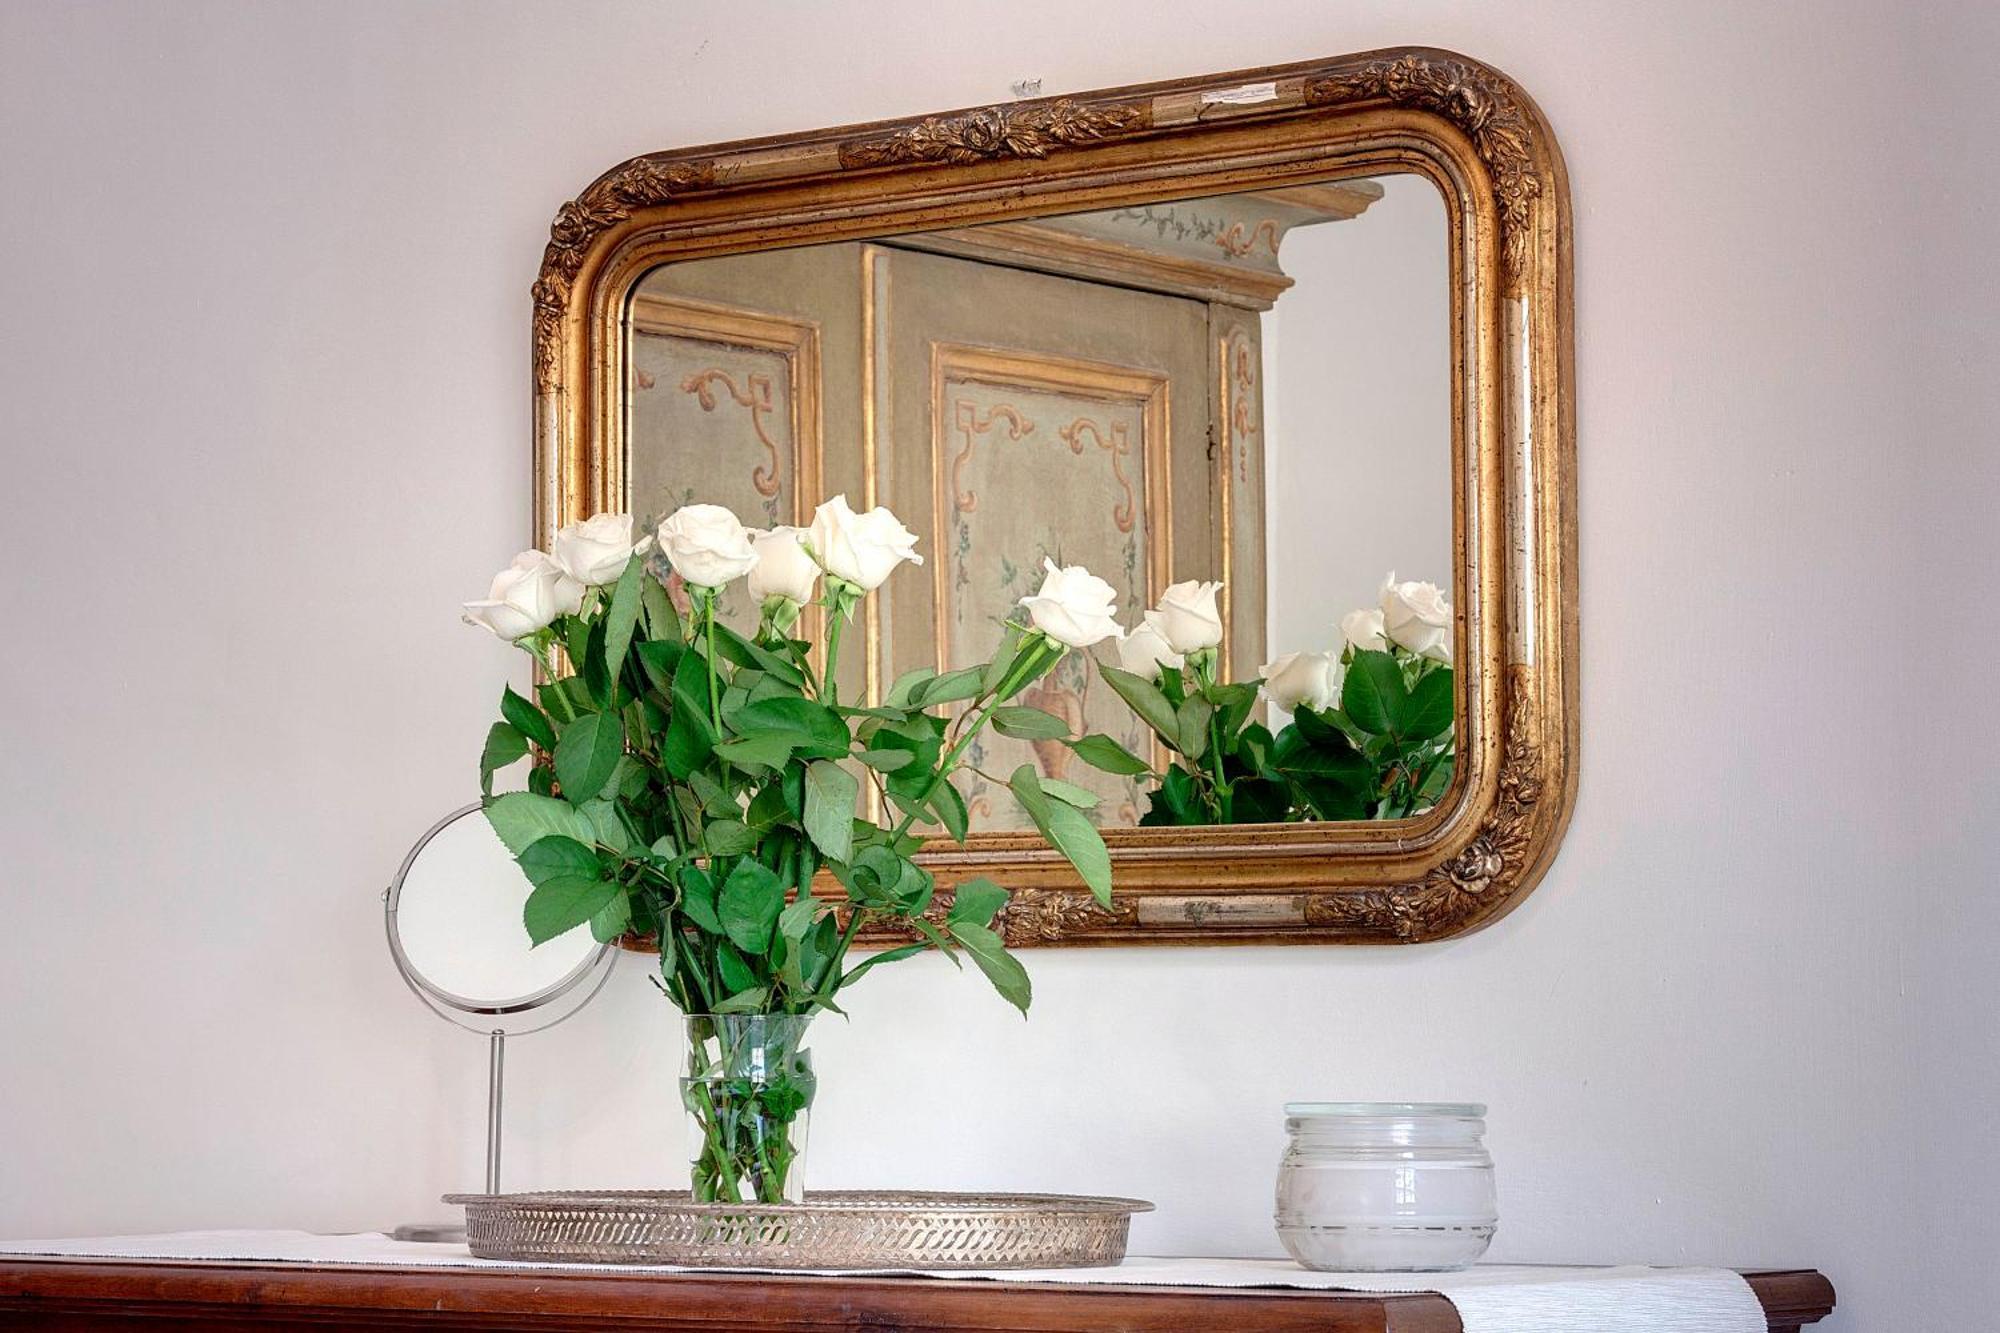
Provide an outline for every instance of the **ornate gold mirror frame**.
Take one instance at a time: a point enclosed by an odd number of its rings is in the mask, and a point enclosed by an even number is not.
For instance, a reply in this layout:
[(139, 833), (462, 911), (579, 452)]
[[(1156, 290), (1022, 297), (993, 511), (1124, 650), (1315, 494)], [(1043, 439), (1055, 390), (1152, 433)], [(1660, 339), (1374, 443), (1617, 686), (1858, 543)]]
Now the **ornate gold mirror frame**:
[(1413, 820), (1109, 831), (1116, 908), (1099, 911), (1059, 858), (1029, 835), (996, 832), (930, 856), (942, 912), (953, 881), (984, 873), (1018, 890), (1002, 922), (1009, 946), (1180, 943), (1416, 942), (1457, 935), (1492, 921), (1531, 889), (1555, 853), (1573, 798), (1576, 768), (1576, 568), (1569, 203), (1564, 167), (1547, 123), (1525, 93), (1498, 70), (1443, 50), (1399, 49), (644, 156), (609, 170), (558, 212), (534, 292), (536, 539), (545, 546), (556, 526), (600, 510), (628, 508), (622, 386), (626, 300), (647, 270), (674, 260), (1395, 171), (1422, 173), (1442, 191), (1452, 236), (1455, 521), (1460, 759), (1456, 783), (1439, 806)]

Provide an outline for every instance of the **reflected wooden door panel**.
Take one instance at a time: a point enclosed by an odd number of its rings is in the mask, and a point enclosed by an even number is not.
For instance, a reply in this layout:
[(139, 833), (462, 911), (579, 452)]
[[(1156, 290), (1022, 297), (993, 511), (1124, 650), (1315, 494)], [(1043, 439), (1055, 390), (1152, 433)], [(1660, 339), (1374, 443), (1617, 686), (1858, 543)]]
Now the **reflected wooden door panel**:
[[(1226, 534), (1214, 462), (1212, 315), (1206, 302), (884, 245), (869, 256), (877, 496), (929, 541), (931, 579), (891, 584), (875, 635), (884, 680), (917, 666), (945, 667), (986, 657), (1019, 600), (1040, 586), (1044, 560), (1087, 566), (1116, 589), (1121, 620), (1132, 624), (1171, 580), (1220, 576)], [(999, 787), (1020, 763), (1097, 792), (1103, 824), (1130, 825), (1143, 809), (1135, 784), (1082, 767), (1059, 742), (1031, 743), (988, 734), (981, 739), (963, 788), (976, 830), (1024, 828), (1026, 819)], [(1141, 754), (1148, 750), (1144, 729), (1081, 660), (1071, 658), (1024, 701), (1064, 718), (1077, 731), (1104, 731)], [(1260, 596), (1238, 609), (1261, 649), (1263, 610)]]

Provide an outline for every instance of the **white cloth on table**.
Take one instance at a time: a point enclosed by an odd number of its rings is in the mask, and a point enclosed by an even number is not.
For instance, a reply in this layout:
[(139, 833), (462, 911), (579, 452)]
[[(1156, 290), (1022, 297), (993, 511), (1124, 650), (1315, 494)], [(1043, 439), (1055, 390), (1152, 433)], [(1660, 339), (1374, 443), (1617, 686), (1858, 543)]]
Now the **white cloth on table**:
[[(1326, 1273), (1304, 1270), (1287, 1260), (1133, 1256), (1119, 1266), (1088, 1269), (958, 1271), (898, 1269), (867, 1270), (869, 1275), (940, 1279), (1178, 1287), (1254, 1288), (1267, 1287), (1359, 1292), (1440, 1293), (1457, 1307), (1466, 1333), (1765, 1333), (1768, 1322), (1747, 1283), (1737, 1273), (1711, 1268), (1591, 1267), (1484, 1265), (1456, 1273)], [(471, 1257), (465, 1245), (397, 1241), (380, 1232), (326, 1235), (295, 1231), (204, 1231), (150, 1236), (0, 1241), (0, 1256), (469, 1269), (548, 1269), (660, 1274), (712, 1271), (663, 1266), (533, 1263)], [(737, 1272), (774, 1272), (778, 1270), (742, 1268)]]

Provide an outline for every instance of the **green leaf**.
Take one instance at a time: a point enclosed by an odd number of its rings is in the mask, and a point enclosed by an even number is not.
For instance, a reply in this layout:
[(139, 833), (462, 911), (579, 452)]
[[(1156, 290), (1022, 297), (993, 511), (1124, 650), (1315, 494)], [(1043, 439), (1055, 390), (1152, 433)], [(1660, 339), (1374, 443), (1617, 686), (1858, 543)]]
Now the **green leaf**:
[(994, 709), (990, 715), (990, 721), (994, 729), (1002, 735), (1022, 740), (1069, 739), (1070, 729), (1066, 722), (1043, 710), (1025, 706), (1005, 706)]
[(1100, 834), (1080, 810), (1064, 801), (1051, 799), (1044, 789), (1044, 783), (1030, 766), (1024, 764), (1015, 770), (1008, 785), (1045, 839), (1069, 861), (1100, 903), (1109, 906), (1112, 889), (1109, 856)]
[(804, 685), (805, 677), (796, 664), (784, 657), (742, 636), (728, 626), (718, 622), (715, 628), (715, 644), (718, 655), (742, 667), (752, 667), (773, 675), (796, 689)]
[(500, 839), (515, 856), (519, 856), (538, 840), (551, 834), (561, 834), (586, 844), (594, 842), (594, 830), (589, 821), (567, 802), (560, 799), (518, 791), (494, 798), (484, 806), (486, 817)]
[(967, 921), (951, 923), (950, 933), (971, 955), (1001, 996), (1026, 1016), (1032, 997), (1031, 982), (1024, 968), (1005, 948), (1001, 938), (987, 927)]
[(670, 777), (683, 781), (709, 759), (715, 743), (714, 733), (704, 712), (683, 701), (677, 701), (662, 749), (662, 758)]
[(768, 988), (758, 987), (731, 996), (715, 1005), (714, 1013), (752, 1013), (762, 1011), (769, 998)]
[(844, 756), (850, 748), (851, 737), (846, 723), (828, 707), (799, 696), (762, 699), (749, 704), (737, 713), (736, 728), (742, 735), (772, 735), (784, 737), (798, 752), (809, 757), (830, 759)]
[(938, 676), (915, 694), (911, 702), (916, 706), (925, 707), (967, 700), (977, 697), (982, 691), (982, 679), (985, 669), (984, 664), (948, 672)]
[(795, 946), (806, 938), (814, 927), (821, 902), (810, 895), (801, 895), (783, 909), (779, 915), (777, 928), (780, 935)]
[(1098, 795), (1072, 783), (1057, 779), (1042, 777), (1039, 784), (1044, 793), (1072, 806), (1085, 810), (1094, 809), (1102, 802)]
[(891, 686), (883, 701), (886, 706), (896, 708), (911, 706), (914, 698), (920, 689), (936, 678), (936, 670), (920, 666), (899, 676)]
[(613, 802), (600, 798), (582, 803), (578, 808), (593, 828), (598, 843), (622, 853), (629, 850), (632, 839)]
[(646, 577), (641, 586), (641, 602), (649, 640), (677, 643), (683, 638), (681, 620), (664, 585), (656, 578)]
[(712, 879), (702, 868), (689, 863), (683, 866), (678, 876), (682, 891), (681, 911), (708, 935), (717, 936), (725, 934), (717, 909), (716, 894)]
[(829, 859), (845, 863), (853, 859), (853, 817), (859, 790), (859, 780), (837, 764), (826, 760), (817, 760), (806, 769), (804, 826), (814, 845)]
[(532, 942), (538, 945), (592, 920), (614, 897), (623, 895), (624, 889), (615, 882), (581, 875), (567, 875), (540, 882), (524, 904), (523, 921)]
[(531, 881), (538, 885), (560, 878), (573, 877), (597, 878), (602, 874), (602, 863), (591, 847), (568, 836), (552, 834), (540, 838), (519, 855), (518, 860), (523, 871)]
[(894, 773), (915, 763), (916, 756), (913, 750), (894, 748), (868, 748), (856, 752), (853, 757), (863, 764), (880, 772)]
[(952, 905), (947, 914), (947, 925), (967, 922), (989, 928), (998, 911), (1005, 906), (1009, 898), (1009, 891), (985, 878), (975, 878), (957, 886)]
[(1363, 730), (1378, 734), (1401, 732), (1408, 699), (1401, 668), (1389, 652), (1366, 650), (1356, 652), (1345, 676), (1341, 703), (1342, 711)]
[(1025, 636), (1017, 626), (1009, 625), (993, 658), (984, 667), (981, 678), (982, 692), (996, 691), (1003, 683), (1019, 657)]
[(739, 767), (769, 769), (774, 771), (784, 767), (793, 753), (792, 740), (785, 734), (767, 733), (739, 737), (714, 747), (714, 754)]
[(716, 952), (717, 969), (724, 987), (732, 994), (750, 990), (760, 985), (756, 972), (737, 950), (725, 942), (718, 945)]
[(609, 782), (624, 751), (623, 722), (613, 713), (594, 713), (579, 718), (565, 729), (555, 749), (554, 760), (556, 778), (567, 798), (579, 803), (599, 794)]
[(1109, 907), (1112, 893), (1111, 868), (1108, 852), (1100, 834), (1085, 815), (1074, 806), (1060, 802), (1049, 806), (1050, 820), (1044, 834), (1075, 868), (1100, 904)]
[(630, 894), (620, 890), (590, 920), (593, 938), (602, 943), (609, 943), (626, 933), (632, 924)]
[(1403, 733), (1410, 739), (1427, 739), (1438, 736), (1450, 729), (1455, 719), (1455, 701), (1453, 691), (1453, 672), (1448, 669), (1435, 669), (1421, 679), (1411, 692), (1408, 711), (1404, 719)]
[(676, 640), (650, 639), (640, 643), (635, 650), (645, 673), (656, 688), (671, 695), (679, 662), (688, 649)]
[(488, 733), (480, 761), (480, 778), (482, 795), (490, 797), (492, 790), (492, 779), (495, 772), (525, 757), (528, 751), (527, 741), (516, 728), (503, 721), (493, 723)]
[(758, 844), (758, 835), (740, 821), (724, 819), (708, 823), (703, 834), (703, 847), (709, 855), (718, 857), (739, 855), (752, 851)]
[(1010, 776), (1009, 785), (1017, 800), (1039, 829), (1043, 829), (1045, 834), (1051, 806), (1048, 799), (1041, 790), (1039, 775), (1031, 765), (1023, 764)]
[(611, 591), (606, 618), (605, 660), (609, 675), (615, 679), (621, 671), (636, 627), (641, 607), (642, 581), (647, 579), (642, 559), (630, 558)]
[(736, 862), (718, 896), (718, 913), (724, 934), (746, 953), (761, 956), (769, 950), (774, 926), (785, 900), (785, 889), (775, 872), (753, 859), (745, 858)]
[(1147, 725), (1171, 745), (1178, 744), (1178, 727), (1174, 708), (1156, 686), (1143, 678), (1118, 668), (1100, 664), (1100, 672), (1107, 683)]
[(948, 780), (938, 784), (928, 803), (930, 808), (936, 815), (938, 821), (955, 841), (963, 844), (969, 832), (969, 813), (963, 797), (952, 783)]
[(508, 723), (529, 740), (545, 749), (552, 750), (556, 743), (556, 732), (546, 715), (530, 701), (517, 693), (509, 686), (504, 686), (501, 702), (501, 713)]
[(1151, 769), (1148, 763), (1134, 755), (1115, 739), (1103, 733), (1092, 733), (1078, 740), (1068, 742), (1069, 747), (1086, 763), (1102, 771), (1120, 776), (1137, 776), (1150, 773)]
[(1206, 751), (1209, 743), (1209, 724), (1215, 710), (1207, 700), (1198, 695), (1191, 695), (1182, 702), (1176, 713), (1177, 746), (1190, 760), (1199, 760)]

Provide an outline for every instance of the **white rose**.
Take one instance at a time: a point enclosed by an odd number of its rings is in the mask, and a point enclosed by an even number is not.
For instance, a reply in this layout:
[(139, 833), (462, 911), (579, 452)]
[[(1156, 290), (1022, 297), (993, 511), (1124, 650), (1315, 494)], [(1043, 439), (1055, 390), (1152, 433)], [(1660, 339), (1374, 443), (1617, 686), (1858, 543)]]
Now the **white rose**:
[(623, 572), (634, 550), (631, 515), (622, 513), (605, 513), (562, 527), (551, 544), (550, 558), (573, 579), (587, 587), (614, 584)]
[(758, 561), (749, 572), (748, 589), (751, 599), (759, 604), (772, 597), (781, 597), (802, 605), (813, 601), (820, 569), (801, 544), (802, 528), (783, 526), (753, 534), (752, 543)]
[(544, 629), (560, 615), (572, 615), (580, 612), (584, 588), (543, 552), (532, 550), (517, 554), (509, 568), (498, 573), (492, 582), (488, 599), (464, 604), (462, 617), (466, 623), (484, 627), (505, 641), (515, 641)]
[(1392, 570), (1383, 584), (1381, 603), (1384, 632), (1388, 640), (1415, 654), (1449, 664), (1452, 654), (1453, 609), (1436, 584), (1414, 581), (1398, 583)]
[(1174, 651), (1153, 625), (1143, 622), (1120, 640), (1118, 648), (1119, 664), (1125, 671), (1157, 682), (1165, 669), (1180, 670), (1186, 665), (1184, 656)]
[(1081, 566), (1057, 567), (1052, 560), (1044, 558), (1045, 578), (1038, 593), (1021, 599), (1019, 605), (1027, 609), (1034, 627), (1054, 640), (1074, 648), (1084, 648), (1124, 633), (1112, 614), (1118, 597), (1113, 587)]
[(1343, 636), (1347, 643), (1357, 650), (1385, 651), (1388, 646), (1384, 633), (1384, 616), (1380, 608), (1365, 608), (1353, 611), (1342, 617), (1340, 627)]
[(807, 536), (815, 559), (827, 573), (865, 591), (874, 591), (903, 562), (922, 564), (924, 559), (914, 552), (916, 538), (887, 507), (878, 506), (864, 514), (854, 513), (844, 494), (834, 496), (817, 508)]
[(1187, 581), (1170, 585), (1162, 595), (1158, 608), (1145, 616), (1146, 623), (1154, 628), (1174, 651), (1185, 654), (1199, 652), (1221, 644), (1223, 629), (1217, 605), (1217, 596), (1223, 584), (1217, 582)]
[(716, 590), (749, 572), (757, 562), (750, 533), (727, 507), (710, 504), (695, 504), (682, 507), (660, 524), (657, 533), (658, 544), (673, 568), (688, 585)]
[(1322, 652), (1295, 652), (1285, 654), (1259, 668), (1264, 681), (1263, 692), (1271, 702), (1286, 710), (1296, 710), (1302, 706), (1317, 712), (1327, 711), (1338, 703), (1344, 675), (1335, 655)]

